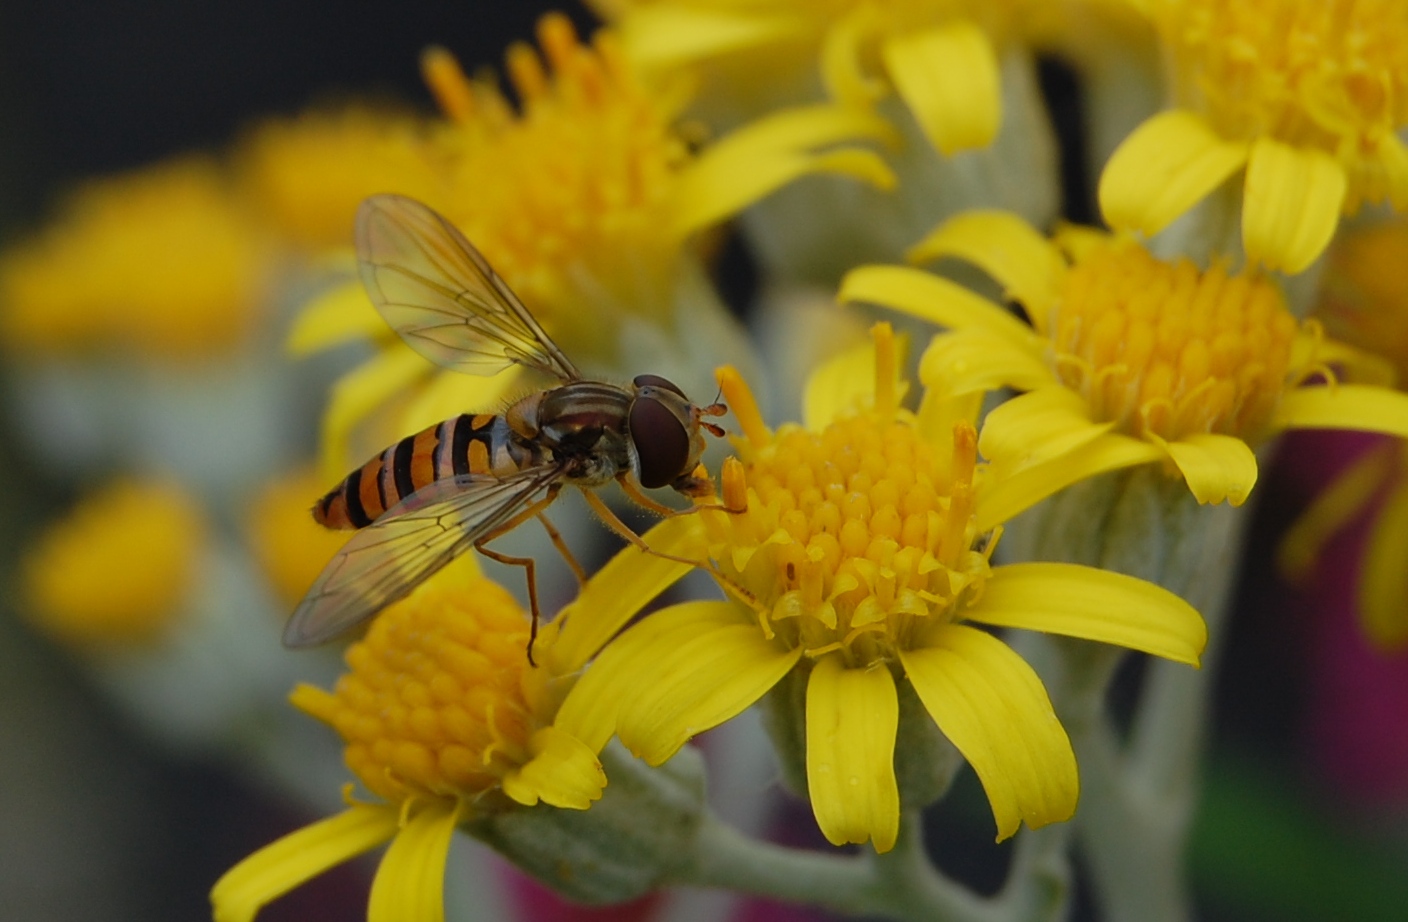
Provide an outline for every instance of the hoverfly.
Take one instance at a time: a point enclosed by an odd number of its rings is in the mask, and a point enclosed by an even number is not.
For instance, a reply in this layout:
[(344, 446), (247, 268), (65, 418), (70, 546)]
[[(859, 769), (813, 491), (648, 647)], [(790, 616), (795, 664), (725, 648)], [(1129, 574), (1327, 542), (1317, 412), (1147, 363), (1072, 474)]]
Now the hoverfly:
[(543, 513), (566, 484), (577, 485), (607, 524), (643, 548), (643, 542), (613, 515), (593, 490), (615, 479), (637, 503), (664, 515), (674, 514), (638, 489), (668, 486), (691, 498), (712, 492), (708, 478), (693, 475), (705, 445), (704, 431), (722, 437), (723, 429), (705, 419), (727, 413), (725, 405), (694, 406), (676, 385), (657, 375), (640, 375), (627, 387), (586, 379), (471, 243), (442, 216), (421, 202), (395, 195), (377, 195), (361, 203), (355, 224), (360, 277), (378, 312), (413, 350), (443, 367), (470, 374), (493, 375), (517, 363), (555, 380), (556, 386), (524, 396), (500, 414), (464, 414), (406, 437), (363, 464), (316, 503), (312, 515), (324, 526), (358, 531), (328, 564), (288, 621), (282, 642), (290, 648), (321, 644), (367, 620), (470, 548), (526, 569), (535, 637), (539, 615), (532, 559), (507, 557), (483, 545), (536, 516), (580, 577), (581, 571)]

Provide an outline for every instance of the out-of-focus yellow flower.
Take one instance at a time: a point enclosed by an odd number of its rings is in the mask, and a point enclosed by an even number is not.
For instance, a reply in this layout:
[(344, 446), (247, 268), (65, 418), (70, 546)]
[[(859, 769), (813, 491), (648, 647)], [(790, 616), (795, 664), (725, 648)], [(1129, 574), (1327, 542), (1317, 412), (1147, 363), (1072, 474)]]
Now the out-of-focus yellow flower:
[(897, 682), (908, 680), (936, 724), (972, 764), (992, 803), (999, 840), (1014, 834), (1022, 822), (1034, 827), (1070, 817), (1079, 786), (1071, 746), (1034, 671), (1006, 645), (974, 624), (1041, 630), (1116, 643), (1196, 665), (1207, 635), (1194, 609), (1163, 589), (1130, 577), (1066, 563), (991, 567), (992, 530), (1001, 523), (984, 508), (989, 494), (976, 464), (976, 433), (966, 415), (970, 402), (927, 391), (917, 415), (903, 409), (894, 340), (887, 325), (880, 325), (873, 354), (847, 354), (823, 367), (809, 387), (807, 424), (768, 431), (745, 383), (729, 368), (719, 373), (725, 396), (743, 424), (742, 462), (730, 458), (721, 477), (724, 502), (735, 513), (705, 513), (709, 555), (740, 602), (695, 601), (656, 612), (614, 639), (567, 696), (557, 725), (599, 749), (613, 733), (650, 764), (662, 763), (694, 735), (736, 716), (797, 669), (805, 676), (806, 782), (822, 832), (835, 844), (872, 842), (879, 853), (893, 848), (899, 830), (901, 793), (894, 766), (899, 723)]
[(1408, 207), (1408, 148), (1398, 133), (1408, 124), (1408, 3), (1403, 0), (1336, 0), (1310, 3), (1297, 0), (1157, 0), (1149, 5), (1171, 65), (1174, 107), (1145, 121), (1113, 155), (1100, 181), (1100, 201), (1106, 220), (1114, 227), (1154, 235), (1244, 167), (1241, 238), (1250, 261), (1293, 274), (1304, 270), (1326, 249), (1342, 214), (1353, 214), (1365, 203), (1389, 202), (1397, 211)]
[[(591, 578), (577, 601), (541, 630), (533, 649), (537, 667), (528, 662), (529, 618), (507, 591), (483, 576), (468, 553), (376, 616), (364, 638), (346, 651), (347, 670), (331, 692), (305, 685), (295, 689), (293, 704), (334, 728), (344, 740), (347, 766), (382, 802), (351, 802), (347, 810), (280, 839), (240, 862), (217, 882), (211, 894), (217, 922), (249, 922), (267, 902), (341, 862), (390, 840), (374, 881), (367, 917), (372, 921), (442, 918), (444, 868), (451, 837), (457, 825), (540, 803), (582, 811), (600, 797), (607, 780), (594, 751), (555, 724), (559, 704), (586, 661), (642, 607), (691, 568), (629, 547)], [(676, 554), (688, 547), (699, 524), (690, 518), (667, 521), (644, 536), (655, 549)]]
[[(1368, 450), (1336, 475), (1288, 530), (1278, 550), (1278, 562), (1290, 578), (1302, 578), (1312, 571), (1326, 541), (1368, 510), (1374, 508), (1373, 521), (1361, 560), (1357, 602), (1363, 628), (1371, 641), (1385, 651), (1400, 651), (1408, 645), (1408, 447), (1402, 441), (1387, 441)], [(1313, 315), (1340, 339), (1385, 359), (1395, 367), (1400, 390), (1408, 379), (1408, 287), (1403, 284), (1402, 267), (1408, 259), (1408, 223), (1400, 220), (1356, 230), (1341, 237), (1330, 251), (1319, 305)]]
[(347, 540), (348, 533), (326, 528), (316, 523), (311, 513), (313, 498), (322, 495), (328, 486), (311, 467), (284, 475), (270, 482), (251, 505), (247, 524), (253, 552), (279, 601), (290, 611), (303, 597), (325, 565)]
[(173, 483), (119, 481), (86, 498), (67, 517), (51, 525), (26, 553), (21, 573), (25, 613), (41, 630), (64, 643), (83, 648), (144, 645), (160, 639), (182, 613), (205, 545), (206, 523), (196, 501)]
[[(514, 45), (507, 54), (507, 72), (520, 103), (516, 110), (490, 80), (468, 81), (447, 52), (432, 49), (423, 60), (426, 78), (451, 123), (434, 133), (444, 189), (424, 200), (463, 231), (574, 360), (592, 374), (619, 369), (624, 355), (708, 352), (695, 340), (684, 350), (674, 340), (706, 313), (723, 313), (702, 271), (695, 236), (802, 174), (835, 172), (879, 185), (892, 184), (892, 175), (875, 152), (837, 144), (887, 135), (889, 126), (873, 116), (834, 105), (777, 113), (695, 153), (676, 123), (687, 96), (679, 87), (647, 88), (638, 81), (609, 30), (584, 45), (564, 16), (553, 14), (540, 21), (541, 56), (527, 45)], [(312, 304), (290, 336), (295, 352), (316, 349), (370, 334), (382, 337), (388, 348), (339, 383), (325, 422), (325, 455), (332, 470), (361, 459), (347, 449), (353, 426), (393, 396), (415, 393), (392, 434), (401, 435), (472, 407), (490, 407), (524, 384), (511, 372), (486, 381), (449, 373), (417, 392), (433, 370), (387, 334), (358, 286), (353, 283)]]
[[(1189, 261), (1161, 262), (1132, 240), (1071, 227), (1049, 241), (1019, 218), (1002, 212), (970, 212), (950, 220), (914, 249), (914, 259), (954, 257), (970, 261), (996, 280), (1025, 310), (1030, 326), (996, 304), (937, 276), (906, 267), (862, 267), (844, 281), (840, 299), (889, 306), (953, 329), (936, 337), (923, 358), (921, 375), (927, 384), (966, 394), (1007, 385), (1027, 392), (988, 414), (980, 448), (994, 466), (1023, 477), (1040, 496), (1100, 473), (1146, 463), (1162, 463), (1183, 478), (1200, 503), (1243, 503), (1258, 477), (1253, 447), (1288, 428), (1338, 428), (1408, 436), (1408, 397), (1379, 385), (1339, 383), (1331, 364), (1348, 376), (1383, 381), (1383, 364), (1346, 345), (1325, 339), (1317, 323), (1298, 324), (1275, 285), (1257, 274), (1231, 274), (1219, 265), (1202, 272)], [(1304, 386), (1324, 374), (1331, 377), (1330, 386)]]
[(352, 225), (358, 204), (369, 195), (390, 191), (418, 198), (430, 198), (443, 186), (427, 135), (431, 126), (409, 114), (361, 106), (334, 110), (315, 110), (293, 118), (269, 120), (255, 127), (234, 153), (241, 188), (260, 218), (286, 239), (307, 249), (334, 249), (350, 247)]
[(29, 352), (122, 354), (127, 351), (150, 357), (187, 360), (228, 352), (242, 345), (262, 315), (271, 252), (266, 239), (231, 194), (224, 174), (211, 159), (189, 156), (90, 184), (76, 191), (47, 229), (0, 255), (0, 332), (11, 349)]

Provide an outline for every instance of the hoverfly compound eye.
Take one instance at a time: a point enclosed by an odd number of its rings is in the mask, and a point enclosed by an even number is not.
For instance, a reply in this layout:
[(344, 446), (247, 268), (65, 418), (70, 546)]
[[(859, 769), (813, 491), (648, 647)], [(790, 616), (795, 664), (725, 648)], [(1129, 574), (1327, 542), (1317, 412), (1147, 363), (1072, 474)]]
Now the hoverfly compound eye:
[(652, 387), (662, 388), (672, 392), (687, 400), (686, 396), (680, 388), (672, 382), (660, 376), (649, 374), (637, 375), (632, 381), (637, 388)]
[[(640, 465), (639, 476), (642, 486), (649, 488), (661, 487), (672, 483), (682, 474), (690, 455), (690, 437), (685, 425), (674, 411), (659, 399), (649, 396), (639, 396), (631, 405), (628, 422), (631, 439), (635, 446)], [(654, 376), (644, 375), (636, 379), (637, 386), (643, 386), (640, 381)], [(664, 385), (675, 391), (674, 386), (665, 381)]]

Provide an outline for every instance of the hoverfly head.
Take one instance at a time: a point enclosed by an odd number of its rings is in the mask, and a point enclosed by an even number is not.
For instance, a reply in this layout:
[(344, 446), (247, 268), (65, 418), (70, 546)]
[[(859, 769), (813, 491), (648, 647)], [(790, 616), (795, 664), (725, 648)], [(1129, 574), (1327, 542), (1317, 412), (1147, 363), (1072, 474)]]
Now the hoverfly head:
[(705, 420), (705, 416), (719, 416), (727, 411), (721, 403), (699, 408), (693, 405), (677, 386), (663, 377), (652, 375), (639, 375), (633, 381), (636, 391), (629, 413), (628, 423), (630, 438), (635, 447), (639, 468), (636, 472), (643, 487), (654, 488), (669, 485), (688, 495), (696, 495), (700, 489), (694, 471), (705, 448), (704, 430), (719, 437), (724, 434), (720, 427)]

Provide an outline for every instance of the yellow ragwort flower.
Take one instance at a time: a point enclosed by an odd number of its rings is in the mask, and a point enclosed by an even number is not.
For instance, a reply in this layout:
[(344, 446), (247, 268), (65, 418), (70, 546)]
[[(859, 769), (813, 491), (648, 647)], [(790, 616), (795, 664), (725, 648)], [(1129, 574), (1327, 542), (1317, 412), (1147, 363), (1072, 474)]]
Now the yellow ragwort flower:
[[(443, 867), (456, 826), (535, 804), (585, 811), (600, 796), (607, 781), (594, 751), (554, 724), (558, 707), (574, 676), (608, 638), (690, 567), (627, 548), (587, 582), (578, 600), (542, 629), (533, 650), (537, 668), (528, 663), (529, 617), (508, 592), (479, 573), (472, 554), (466, 554), (381, 613), (346, 654), (348, 669), (331, 692), (305, 685), (293, 691), (293, 704), (334, 728), (344, 740), (346, 765), (380, 802), (350, 802), (346, 811), (283, 837), (240, 862), (217, 882), (211, 894), (217, 922), (249, 922), (266, 903), (335, 865), (390, 841), (373, 883), (368, 914), (370, 922), (443, 918)], [(664, 523), (644, 536), (658, 550), (678, 549), (694, 523), (678, 520)]]
[(270, 252), (266, 239), (233, 198), (222, 170), (211, 159), (189, 155), (79, 188), (45, 230), (0, 256), (0, 333), (10, 348), (23, 351), (133, 354), (166, 359), (191, 359), (226, 353), (244, 343), (262, 315)]
[[(913, 258), (959, 257), (980, 267), (1022, 306), (1030, 323), (952, 282), (913, 268), (877, 266), (857, 268), (843, 281), (840, 300), (878, 303), (950, 328), (926, 350), (920, 373), (927, 384), (966, 393), (1008, 386), (1028, 392), (1007, 402), (988, 415), (980, 448), (988, 461), (1032, 490), (1024, 505), (1078, 481), (1111, 470), (1160, 461), (1184, 479), (1199, 503), (1244, 502), (1258, 477), (1254, 448), (1285, 428), (1338, 428), (1408, 436), (1408, 397), (1378, 385), (1338, 383), (1342, 375), (1381, 380), (1382, 364), (1343, 344), (1326, 339), (1315, 322), (1300, 323), (1288, 312), (1281, 291), (1265, 276), (1160, 261), (1132, 240), (1071, 228), (1049, 241), (1013, 214), (982, 211), (956, 216), (914, 248)], [(1329, 386), (1307, 386), (1328, 376)]]
[[(1357, 605), (1366, 636), (1380, 649), (1397, 652), (1408, 646), (1408, 532), (1408, 445), (1396, 439), (1371, 447), (1336, 475), (1289, 529), (1278, 550), (1278, 562), (1291, 578), (1302, 578), (1312, 570), (1325, 541), (1372, 508), (1373, 519), (1360, 566)], [(1313, 313), (1327, 330), (1353, 346), (1373, 352), (1394, 367), (1400, 390), (1408, 379), (1408, 289), (1402, 284), (1401, 267), (1408, 258), (1408, 222), (1399, 220), (1351, 232), (1338, 240), (1330, 252), (1320, 300)]]
[[(433, 48), (423, 59), (424, 74), (448, 121), (433, 132), (441, 189), (423, 199), (463, 231), (569, 355), (589, 373), (620, 371), (626, 348), (657, 354), (690, 335), (688, 322), (707, 310), (723, 313), (704, 279), (693, 237), (803, 174), (836, 172), (882, 186), (893, 182), (889, 170), (873, 151), (835, 146), (855, 138), (875, 138), (889, 128), (874, 116), (836, 106), (815, 106), (762, 120), (696, 152), (677, 124), (687, 95), (678, 88), (652, 89), (642, 85), (621, 54), (615, 35), (603, 29), (589, 45), (579, 40), (566, 16), (551, 13), (539, 23), (540, 54), (524, 43), (509, 48), (506, 70), (519, 104), (515, 109), (491, 80), (468, 80), (447, 52)], [(432, 370), (400, 343), (386, 339), (387, 349), (339, 383), (325, 423), (326, 451), (339, 469), (362, 455), (346, 449), (352, 426), (389, 398), (426, 379)], [(409, 401), (391, 435), (396, 437), (474, 406), (491, 406), (524, 385), (510, 372), (489, 380), (442, 374)], [(387, 333), (355, 282), (312, 304), (292, 334), (291, 346), (302, 353), (361, 336)], [(700, 351), (692, 341), (682, 357)]]
[(888, 326), (880, 325), (873, 354), (847, 355), (823, 368), (809, 386), (807, 424), (768, 431), (745, 383), (729, 368), (719, 373), (725, 396), (743, 425), (742, 460), (729, 459), (721, 478), (724, 501), (735, 513), (703, 512), (707, 551), (731, 592), (750, 601), (691, 601), (653, 613), (615, 639), (588, 669), (563, 704), (557, 724), (598, 750), (612, 734), (651, 765), (661, 763), (693, 736), (741, 713), (796, 669), (805, 675), (806, 779), (821, 831), (835, 844), (871, 842), (880, 853), (893, 847), (898, 832), (901, 793), (894, 766), (899, 723), (897, 682), (909, 682), (938, 727), (972, 764), (992, 803), (999, 840), (1012, 835), (1023, 821), (1032, 827), (1069, 818), (1076, 806), (1078, 783), (1071, 746), (1034, 671), (1004, 643), (976, 625), (1033, 629), (1116, 643), (1196, 665), (1207, 634), (1195, 610), (1163, 589), (1127, 576), (1069, 564), (990, 565), (996, 520), (985, 509), (988, 494), (976, 456), (976, 435), (963, 407), (930, 390), (916, 414), (901, 408), (895, 344)]
[(234, 157), (240, 190), (270, 229), (292, 244), (311, 250), (350, 247), (350, 232), (358, 204), (369, 195), (392, 191), (418, 198), (432, 197), (443, 185), (428, 136), (429, 126), (422, 120), (400, 111), (353, 105), (334, 110), (314, 110), (292, 118), (269, 119), (255, 126), (235, 149)]
[(754, 113), (807, 98), (819, 77), (831, 99), (850, 105), (869, 106), (891, 95), (898, 95), (934, 148), (946, 155), (989, 146), (999, 130), (1003, 113), (999, 57), (1001, 45), (1023, 24), (1023, 2), (977, 3), (966, 0), (868, 2), (864, 0), (743, 0), (653, 0), (649, 2), (598, 0), (593, 5), (619, 24), (627, 52), (644, 70), (666, 72), (707, 68), (713, 78), (710, 89), (736, 100), (752, 99)]
[(197, 502), (175, 483), (119, 481), (82, 500), (75, 510), (48, 528), (24, 556), (21, 573), (23, 605), (26, 615), (44, 632), (65, 643), (86, 648), (102, 646), (138, 646), (158, 641), (181, 615), (195, 581), (205, 543), (206, 523)]
[(1155, 234), (1245, 167), (1241, 236), (1250, 261), (1292, 274), (1304, 270), (1326, 249), (1342, 214), (1354, 214), (1364, 203), (1387, 202), (1400, 211), (1408, 207), (1408, 149), (1399, 133), (1408, 125), (1408, 0), (1154, 0), (1150, 7), (1172, 70), (1173, 108), (1147, 119), (1114, 154), (1100, 180), (1100, 201), (1105, 218), (1113, 228)]

